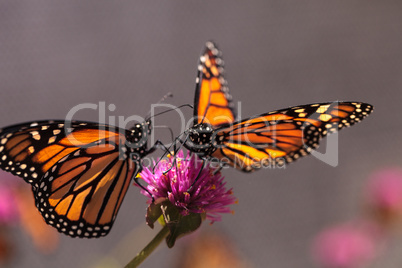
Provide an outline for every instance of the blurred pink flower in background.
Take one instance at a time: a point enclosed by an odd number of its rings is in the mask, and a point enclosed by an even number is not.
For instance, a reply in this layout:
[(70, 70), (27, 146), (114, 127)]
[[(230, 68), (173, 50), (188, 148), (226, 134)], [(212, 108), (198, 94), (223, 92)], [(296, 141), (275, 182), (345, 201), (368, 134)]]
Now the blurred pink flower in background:
[(329, 228), (321, 232), (314, 240), (312, 250), (313, 256), (316, 261), (321, 267), (330, 268), (354, 268), (361, 267), (376, 256), (381, 244), (383, 244), (378, 242), (383, 240), (380, 229), (375, 223), (357, 221), (349, 223), (337, 225)]
[(402, 224), (402, 169), (398, 168), (388, 168), (376, 172), (371, 176), (367, 191), (367, 205), (370, 212), (374, 213), (375, 219), (386, 226), (383, 227), (389, 227)]
[(4, 232), (4, 237), (0, 238), (0, 260), (2, 257), (2, 252), (8, 252), (6, 247), (11, 247), (11, 244), (6, 237), (9, 231), (9, 227), (14, 226), (21, 226), (24, 231), (28, 234), (36, 248), (42, 253), (45, 254), (51, 253), (57, 249), (59, 241), (59, 236), (57, 231), (53, 228), (47, 225), (38, 211), (35, 206), (34, 200), (30, 186), (21, 179), (6, 172), (0, 171), (0, 232)]
[(18, 212), (15, 205), (16, 203), (14, 192), (9, 186), (7, 186), (0, 184), (0, 224), (9, 224), (15, 221), (17, 217), (18, 213)]
[(313, 245), (313, 255), (317, 263), (323, 267), (330, 268), (351, 268), (360, 267), (368, 263), (378, 255), (386, 243), (386, 239), (393, 235), (392, 230), (396, 227), (402, 227), (402, 168), (393, 167), (380, 170), (373, 173), (369, 178), (365, 193), (364, 206), (370, 213), (367, 215), (369, 220), (363, 221), (357, 221), (336, 226), (326, 229), (315, 238)]
[(15, 191), (17, 187), (16, 179), (12, 175), (2, 171), (0, 171), (0, 266), (6, 264), (6, 262), (10, 260), (13, 255), (14, 249), (14, 245), (12, 241), (8, 238), (9, 227), (17, 223), (18, 223), (18, 217), (19, 215), (16, 206), (17, 199), (15, 195)]

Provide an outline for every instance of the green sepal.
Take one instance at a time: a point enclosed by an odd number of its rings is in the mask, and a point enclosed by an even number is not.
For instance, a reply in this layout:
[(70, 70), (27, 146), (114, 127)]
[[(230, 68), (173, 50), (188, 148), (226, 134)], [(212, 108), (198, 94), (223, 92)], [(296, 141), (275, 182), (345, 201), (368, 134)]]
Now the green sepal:
[(166, 241), (169, 248), (172, 248), (178, 238), (185, 235), (193, 232), (199, 228), (202, 222), (203, 214), (195, 213), (191, 213), (188, 215), (183, 216), (180, 212), (179, 209), (167, 201), (163, 203), (161, 207), (164, 219), (171, 233), (167, 236)]
[[(154, 228), (154, 224), (158, 219), (162, 218), (163, 214), (161, 208), (162, 203), (167, 201), (166, 200), (165, 198), (162, 198), (158, 199), (149, 205), (147, 209), (146, 218), (146, 224), (152, 228), (153, 229)], [(159, 220), (159, 222), (161, 223), (164, 221)]]
[(147, 209), (146, 220), (147, 225), (153, 228), (156, 221), (158, 221), (162, 226), (166, 225), (169, 229), (169, 234), (166, 238), (166, 242), (169, 248), (172, 248), (178, 238), (193, 232), (199, 228), (202, 222), (206, 217), (206, 213), (190, 213), (187, 215), (182, 215), (177, 207), (170, 203), (170, 201), (162, 198), (149, 205)]

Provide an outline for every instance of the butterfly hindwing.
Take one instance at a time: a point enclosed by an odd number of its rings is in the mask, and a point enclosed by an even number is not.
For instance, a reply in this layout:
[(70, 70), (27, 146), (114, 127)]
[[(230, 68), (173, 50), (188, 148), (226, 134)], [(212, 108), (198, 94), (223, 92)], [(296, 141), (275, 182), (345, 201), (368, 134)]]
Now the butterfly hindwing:
[(354, 102), (335, 102), (333, 103), (323, 103), (298, 106), (271, 112), (237, 122), (229, 127), (223, 127), (216, 130), (214, 139), (217, 150), (211, 155), (215, 158), (229, 160), (229, 164), (243, 171), (249, 172), (266, 165), (290, 163), (299, 158), (310, 153), (312, 149), (318, 147), (320, 139), (328, 134), (358, 122), (372, 112), (373, 107), (369, 104)]
[(204, 52), (201, 55), (199, 60), (198, 71), (196, 82), (196, 87), (194, 111), (194, 125), (201, 123), (207, 123), (215, 127), (234, 122), (236, 117), (236, 114), (233, 107), (232, 100), (226, 81), (223, 75), (224, 69), (224, 63), (221, 57), (221, 52), (214, 43), (209, 41), (206, 44)]
[(131, 180), (138, 171), (139, 164), (126, 157), (122, 157), (115, 142), (108, 142), (97, 144), (80, 149), (58, 161), (43, 177), (33, 188), (36, 205), (47, 223), (56, 228), (61, 232), (73, 237), (84, 237), (89, 238), (103, 236), (107, 234), (111, 228)]

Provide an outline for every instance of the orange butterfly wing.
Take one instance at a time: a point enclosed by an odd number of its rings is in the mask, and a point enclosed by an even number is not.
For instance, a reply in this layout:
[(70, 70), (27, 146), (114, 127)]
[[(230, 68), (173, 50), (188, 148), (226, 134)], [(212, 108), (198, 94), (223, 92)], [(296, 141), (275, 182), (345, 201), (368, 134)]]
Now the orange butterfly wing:
[(0, 131), (0, 168), (19, 176), (32, 185), (36, 205), (46, 222), (61, 232), (73, 237), (97, 237), (106, 235), (111, 228), (131, 180), (138, 171), (140, 167), (139, 163), (130, 159), (127, 154), (125, 130), (110, 126), (84, 122), (42, 121), (8, 127)]
[(194, 125), (201, 123), (207, 123), (215, 127), (231, 123), (235, 121), (236, 115), (231, 102), (232, 98), (229, 92), (226, 81), (223, 75), (223, 68), (224, 64), (221, 57), (221, 53), (213, 42), (207, 42), (205, 49), (199, 60), (198, 72), (196, 80), (196, 87), (194, 113)]
[(85, 149), (81, 149), (59, 161), (46, 173), (37, 186), (33, 187), (36, 205), (41, 212), (47, 223), (55, 227), (61, 232), (73, 237), (94, 237), (105, 236), (111, 228), (131, 180), (140, 168), (138, 164), (128, 159), (122, 160), (116, 144), (112, 143), (96, 144)]
[(372, 112), (373, 108), (370, 104), (354, 102), (336, 102), (332, 103), (311, 104), (275, 111), (235, 123), (229, 127), (223, 127), (216, 130), (214, 140), (214, 146), (218, 148), (211, 156), (225, 162), (243, 171), (250, 172), (265, 165), (268, 166), (274, 163), (281, 165), (285, 163), (289, 163), (301, 157), (310, 153), (312, 149), (318, 147), (319, 140), (329, 133), (335, 132), (360, 121), (366, 116)]
[(0, 130), (0, 168), (22, 178), (28, 183), (33, 184), (39, 180), (49, 168), (66, 155), (70, 154), (84, 146), (107, 139), (113, 139), (118, 140), (123, 137), (115, 127), (108, 129), (108, 125), (102, 125), (84, 122), (47, 121), (41, 121), (16, 125)]

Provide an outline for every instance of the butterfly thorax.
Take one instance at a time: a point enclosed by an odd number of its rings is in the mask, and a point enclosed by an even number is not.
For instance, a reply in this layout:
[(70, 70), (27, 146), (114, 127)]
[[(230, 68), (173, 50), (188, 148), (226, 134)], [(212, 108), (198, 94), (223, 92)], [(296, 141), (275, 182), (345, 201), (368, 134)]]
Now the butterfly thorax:
[(217, 149), (213, 145), (212, 141), (214, 133), (213, 127), (209, 124), (205, 123), (194, 125), (194, 126), (188, 130), (188, 138), (183, 145), (189, 150), (195, 153), (203, 155), (209, 155)]
[(151, 122), (149, 119), (148, 121), (141, 123), (139, 123), (134, 126), (128, 130), (126, 130), (126, 143), (125, 145), (131, 154), (131, 158), (134, 160), (137, 160), (145, 156), (148, 152), (147, 148), (147, 144), (148, 136), (150, 135), (151, 131)]

